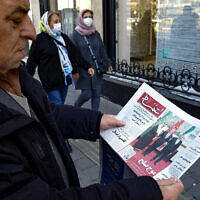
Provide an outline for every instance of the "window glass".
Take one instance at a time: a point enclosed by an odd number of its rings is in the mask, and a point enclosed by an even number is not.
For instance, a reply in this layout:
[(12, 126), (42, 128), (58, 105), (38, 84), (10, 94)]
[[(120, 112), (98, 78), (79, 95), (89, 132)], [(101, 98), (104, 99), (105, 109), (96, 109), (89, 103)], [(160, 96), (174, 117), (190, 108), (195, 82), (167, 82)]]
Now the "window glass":
[(200, 9), (199, 2), (195, 1), (180, 1), (180, 3), (177, 2), (173, 7), (169, 6), (168, 1), (166, 0), (160, 4), (159, 9), (159, 21), (160, 19), (157, 44), (157, 57), (156, 66), (163, 69), (166, 65), (172, 68), (171, 69), (180, 71), (183, 69), (189, 69), (193, 73), (199, 72), (200, 62), (200, 32), (199, 19)]
[(186, 68), (195, 73), (199, 73), (200, 65), (200, 18), (199, 20), (200, 12), (200, 0), (150, 0), (149, 1), (143, 0), (119, 0), (119, 7), (117, 11), (117, 39), (116, 37), (117, 45), (118, 57), (120, 61), (124, 59), (128, 61), (128, 63), (140, 62), (141, 66), (145, 66), (150, 63), (154, 64), (158, 68), (162, 69), (167, 66), (174, 70), (182, 70)]
[[(139, 61), (144, 62), (148, 62), (155, 63), (156, 53), (156, 44), (157, 22), (157, 14), (158, 0), (151, 0), (147, 1), (143, 0), (120, 0), (119, 3), (118, 15), (119, 33), (119, 41), (118, 45), (119, 53), (119, 59), (125, 56), (124, 58), (131, 62)], [(122, 30), (123, 34), (120, 33)], [(126, 37), (123, 36), (126, 35)]]
[(58, 0), (58, 8), (61, 14), (61, 18), (62, 28), (63, 32), (68, 35), (72, 34), (72, 33), (74, 29), (77, 24), (77, 20), (79, 11), (83, 9), (87, 8), (91, 9), (91, 0), (83, 0), (85, 1), (79, 0)]

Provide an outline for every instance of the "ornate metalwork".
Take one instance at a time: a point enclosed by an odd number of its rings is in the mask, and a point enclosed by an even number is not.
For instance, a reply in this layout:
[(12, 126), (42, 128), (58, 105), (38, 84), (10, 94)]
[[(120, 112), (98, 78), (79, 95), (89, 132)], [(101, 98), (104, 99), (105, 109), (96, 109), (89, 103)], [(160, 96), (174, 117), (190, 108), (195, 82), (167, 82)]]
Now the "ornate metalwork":
[[(120, 61), (122, 62), (118, 61), (119, 62), (112, 61), (113, 71), (110, 75), (122, 78), (136, 81), (140, 82), (144, 82), (144, 79), (150, 85), (154, 85), (165, 88), (171, 90), (181, 91), (183, 93), (193, 94), (199, 96), (200, 96), (200, 74), (196, 73), (192, 73), (189, 69), (177, 70), (172, 69), (168, 66), (166, 66), (162, 69), (156, 66), (152, 63), (147, 64), (146, 66), (140, 64), (142, 63), (138, 62), (133, 62), (130, 64), (125, 60)], [(192, 91), (189, 89), (193, 89)]]

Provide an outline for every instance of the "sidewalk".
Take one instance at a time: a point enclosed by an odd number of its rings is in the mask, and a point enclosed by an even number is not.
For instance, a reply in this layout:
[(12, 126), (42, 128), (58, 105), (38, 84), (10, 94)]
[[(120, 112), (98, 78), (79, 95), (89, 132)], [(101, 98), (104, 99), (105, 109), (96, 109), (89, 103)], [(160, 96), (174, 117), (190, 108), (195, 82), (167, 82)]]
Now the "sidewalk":
[[(100, 167), (99, 160), (99, 145), (98, 141), (96, 142), (90, 142), (82, 140), (70, 140), (70, 144), (72, 145), (73, 150), (72, 154), (71, 154), (76, 166), (82, 187), (99, 182), (99, 171)], [(178, 200), (200, 200), (200, 161), (199, 159), (181, 179), (184, 183), (185, 189), (183, 193)], [(122, 107), (109, 101), (109, 100), (101, 97), (100, 111), (104, 113), (111, 114), (116, 114), (120, 111)], [(68, 96), (67, 94), (66, 104), (73, 105), (75, 101), (80, 93), (80, 91), (75, 90), (71, 87), (69, 87)], [(88, 102), (82, 107), (90, 108), (90, 103)]]

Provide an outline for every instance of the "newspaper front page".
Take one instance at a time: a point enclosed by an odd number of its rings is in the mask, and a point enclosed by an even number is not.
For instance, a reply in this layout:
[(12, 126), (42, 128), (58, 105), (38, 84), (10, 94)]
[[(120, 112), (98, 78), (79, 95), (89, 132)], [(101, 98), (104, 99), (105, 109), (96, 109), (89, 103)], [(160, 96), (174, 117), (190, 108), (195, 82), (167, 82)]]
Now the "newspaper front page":
[(134, 95), (118, 114), (117, 118), (126, 122), (124, 127), (110, 129), (101, 133), (102, 137), (135, 173), (139, 176), (147, 175), (157, 179), (164, 179), (172, 177), (176, 177), (180, 178), (200, 156), (200, 120), (197, 119), (191, 116), (176, 106), (145, 83), (144, 82)]

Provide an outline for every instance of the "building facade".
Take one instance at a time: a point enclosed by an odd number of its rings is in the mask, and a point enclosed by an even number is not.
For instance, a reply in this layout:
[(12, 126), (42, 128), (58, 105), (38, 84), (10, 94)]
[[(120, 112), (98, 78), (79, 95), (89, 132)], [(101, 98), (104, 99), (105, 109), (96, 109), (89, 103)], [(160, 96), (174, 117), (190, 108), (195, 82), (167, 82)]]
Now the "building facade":
[[(200, 23), (199, 19), (200, 11), (200, 0), (151, 0), (147, 1), (143, 0), (113, 0), (109, 1), (103, 0), (104, 28), (104, 41), (108, 50), (109, 55), (113, 60), (115, 68), (115, 73), (105, 75), (104, 89), (103, 93), (117, 103), (124, 105), (132, 95), (142, 82), (146, 82), (154, 87), (161, 93), (179, 106), (197, 117), (200, 117), (196, 108), (199, 108), (200, 96), (199, 97), (200, 85), (200, 55), (199, 53), (200, 47), (199, 43), (200, 39)], [(111, 91), (115, 91), (113, 96)]]
[[(200, 98), (200, 44), (200, 22), (199, 18), (200, 12), (200, 0), (150, 0), (148, 1), (142, 0), (63, 0), (39, 0), (40, 11), (40, 15), (49, 9), (58, 9), (61, 13), (63, 26), (67, 34), (71, 33), (77, 23), (77, 13), (83, 9), (88, 8), (94, 10), (94, 22), (97, 29), (100, 32), (106, 46), (108, 54), (112, 61), (114, 72), (109, 74), (105, 74), (105, 78), (103, 90), (103, 94), (115, 102), (124, 105), (132, 95), (142, 82), (146, 82), (154, 87), (164, 95), (175, 103), (194, 115), (200, 117), (198, 113), (194, 114), (199, 106)], [(37, 0), (31, 0), (35, 5)]]

